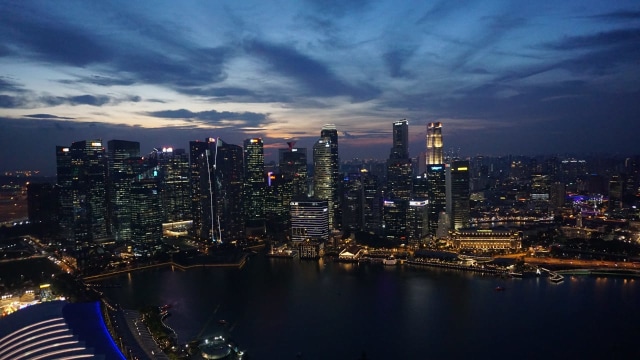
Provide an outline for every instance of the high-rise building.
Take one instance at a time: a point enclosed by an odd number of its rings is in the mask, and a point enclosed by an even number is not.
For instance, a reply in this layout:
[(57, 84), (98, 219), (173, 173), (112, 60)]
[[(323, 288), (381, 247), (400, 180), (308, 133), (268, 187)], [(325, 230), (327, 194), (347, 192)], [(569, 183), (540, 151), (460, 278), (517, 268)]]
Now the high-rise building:
[(446, 173), (444, 164), (427, 165), (428, 200), (428, 211), (429, 233), (434, 236), (437, 234), (439, 214), (446, 209)]
[(51, 230), (59, 225), (59, 214), (58, 197), (59, 187), (49, 183), (36, 183), (30, 182), (27, 187), (27, 192), (28, 214), (29, 222), (33, 224), (36, 229), (42, 229), (38, 237), (53, 235)]
[(407, 229), (408, 243), (414, 246), (419, 246), (429, 234), (428, 227), (428, 200), (410, 200), (407, 216)]
[(261, 138), (253, 138), (244, 140), (244, 177), (245, 181), (244, 188), (244, 210), (247, 228), (256, 229), (254, 233), (264, 234), (265, 228), (265, 191), (266, 187), (264, 167), (264, 155), (263, 142)]
[(387, 239), (401, 243), (406, 243), (408, 235), (407, 222), (407, 218), (409, 207), (409, 200), (395, 199), (397, 200), (384, 200), (383, 205), (383, 234)]
[(131, 165), (130, 159), (140, 157), (140, 146), (139, 142), (120, 140), (111, 140), (107, 142), (108, 150), (108, 166), (109, 178), (108, 176), (109, 216), (110, 232), (114, 236), (116, 241), (126, 241), (131, 240), (131, 219), (130, 196), (131, 184), (134, 180), (135, 172)]
[(393, 142), (391, 150), (390, 158), (406, 159), (409, 158), (409, 136), (408, 121), (405, 119), (394, 121), (392, 130), (393, 136)]
[(444, 163), (443, 150), (442, 127), (442, 122), (432, 122), (427, 125), (426, 147), (427, 151), (426, 157), (427, 165), (438, 165)]
[(351, 173), (344, 176), (342, 189), (343, 189), (342, 201), (343, 211), (342, 210), (343, 217), (342, 222), (344, 230), (355, 231), (360, 231), (364, 229), (365, 213), (365, 197), (363, 176), (359, 173)]
[(160, 191), (158, 179), (143, 179), (138, 181), (134, 181), (131, 185), (130, 208), (131, 206), (131, 240), (135, 243), (155, 243), (161, 241), (162, 237), (162, 215)]
[(414, 177), (413, 180), (413, 194), (412, 199), (419, 200), (425, 200), (429, 198), (429, 185), (425, 166), (425, 173)]
[(387, 193), (386, 198), (392, 199), (411, 200), (413, 182), (412, 177), (413, 172), (411, 159), (409, 158), (408, 145), (408, 120), (400, 120), (393, 123), (393, 145), (390, 151), (390, 155), (387, 164)]
[(184, 149), (175, 149), (171, 147), (164, 147), (156, 152), (157, 160), (157, 166), (160, 182), (159, 186), (162, 212), (162, 219), (163, 223), (170, 223), (184, 221), (192, 219), (191, 213), (190, 178), (189, 157)]
[(193, 234), (203, 240), (214, 242), (227, 242), (244, 238), (245, 222), (243, 214), (243, 197), (244, 177), (243, 150), (240, 146), (226, 143), (220, 139), (209, 138), (203, 142), (195, 141), (190, 142), (191, 195), (193, 214)]
[(469, 168), (469, 160), (457, 160), (452, 162), (450, 167), (448, 168), (449, 172), (447, 183), (448, 186), (447, 193), (449, 199), (448, 203), (451, 225), (451, 229), (456, 230), (469, 226), (470, 208), (470, 191)]
[(107, 237), (107, 202), (106, 189), (107, 167), (105, 152), (100, 139), (73, 142), (70, 147), (56, 146), (57, 179), (60, 190), (59, 197), (61, 213), (60, 223), (64, 235), (69, 241), (82, 242), (89, 242)]
[(299, 198), (308, 196), (307, 171), (307, 148), (295, 148), (295, 142), (288, 142), (289, 147), (286, 149), (279, 149), (279, 170), (286, 180), (287, 179), (292, 181), (292, 192), (291, 197)]
[(327, 201), (329, 208), (329, 226), (333, 229), (341, 229), (341, 213), (339, 196), (340, 192), (339, 188), (340, 184), (339, 171), (338, 142), (338, 134), (335, 125), (330, 124), (323, 126), (320, 137), (314, 145), (313, 150), (314, 174), (314, 197), (318, 199)]
[(210, 174), (214, 164), (212, 157), (217, 143), (214, 138), (208, 138), (204, 141), (190, 141), (189, 163), (190, 173), (190, 193), (192, 222), (191, 235), (197, 238), (205, 240), (212, 239), (210, 231), (212, 219), (211, 214), (213, 211), (213, 197), (209, 196), (214, 192), (214, 184)]
[(214, 173), (215, 181), (215, 187), (214, 191), (215, 201), (215, 209), (214, 228), (217, 224), (218, 230), (218, 241), (223, 242), (228, 242), (243, 239), (245, 235), (245, 220), (243, 212), (243, 204), (242, 200), (243, 196), (244, 179), (243, 148), (240, 146), (226, 143), (218, 138)]
[(276, 233), (281, 230), (288, 229), (289, 221), (289, 205), (292, 200), (291, 196), (292, 192), (292, 181), (285, 178), (283, 174), (279, 174), (270, 172), (267, 175), (267, 185), (265, 191), (265, 216), (268, 224), (267, 231), (273, 231)]
[(373, 232), (379, 234), (382, 226), (382, 207), (380, 183), (378, 176), (370, 172), (363, 169), (360, 173), (361, 175), (364, 197), (364, 231)]
[(329, 241), (329, 206), (327, 201), (323, 200), (318, 200), (310, 199), (303, 201), (292, 201), (290, 204), (290, 215), (291, 219), (290, 232), (292, 241), (298, 243), (308, 240), (323, 242)]

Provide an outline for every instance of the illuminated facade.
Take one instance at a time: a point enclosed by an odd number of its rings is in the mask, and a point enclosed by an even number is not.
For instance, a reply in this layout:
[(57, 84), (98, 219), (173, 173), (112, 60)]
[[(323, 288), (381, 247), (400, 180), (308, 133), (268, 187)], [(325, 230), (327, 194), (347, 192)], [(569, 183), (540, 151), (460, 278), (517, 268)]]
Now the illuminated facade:
[(162, 214), (159, 181), (155, 179), (147, 179), (133, 182), (131, 186), (130, 206), (131, 210), (131, 240), (135, 243), (152, 243), (159, 242), (162, 238)]
[(429, 232), (432, 235), (436, 235), (438, 227), (438, 223), (439, 215), (441, 212), (446, 210), (446, 173), (444, 164), (427, 165), (428, 200), (428, 210)]
[(452, 241), (454, 248), (461, 250), (480, 250), (484, 251), (507, 250), (517, 250), (521, 249), (523, 236), (522, 232), (506, 229), (459, 229), (452, 232)]
[(326, 242), (329, 237), (329, 205), (328, 201), (320, 200), (309, 200), (305, 201), (292, 201), (290, 204), (290, 233), (292, 241), (298, 243), (308, 240)]
[(341, 213), (339, 195), (339, 187), (340, 183), (339, 172), (338, 143), (338, 134), (335, 125), (324, 125), (321, 131), (321, 136), (314, 145), (313, 150), (314, 176), (314, 198), (328, 201), (329, 211), (329, 225), (331, 229), (339, 229), (341, 226)]
[(409, 201), (409, 206), (407, 216), (407, 229), (408, 243), (415, 246), (420, 245), (429, 234), (428, 227), (428, 203), (426, 200), (414, 201)]
[(443, 153), (442, 122), (432, 122), (427, 125), (426, 148), (427, 149), (426, 156), (426, 161), (427, 165), (435, 165), (444, 163)]
[(448, 211), (451, 223), (451, 228), (455, 230), (468, 227), (470, 214), (470, 189), (469, 166), (469, 161), (463, 160), (452, 161), (452, 165), (448, 168), (447, 191), (447, 203)]
[(261, 228), (264, 233), (265, 219), (265, 188), (264, 157), (263, 142), (261, 138), (253, 138), (244, 140), (244, 177), (245, 181), (243, 202), (246, 221), (247, 226), (253, 228)]
[(402, 200), (399, 199), (395, 200), (384, 200), (383, 205), (383, 234), (387, 239), (403, 243), (407, 241), (408, 239), (407, 219), (409, 207), (409, 200)]
[(109, 204), (109, 213), (111, 232), (117, 241), (126, 241), (131, 240), (131, 221), (130, 196), (131, 184), (135, 175), (129, 165), (128, 159), (140, 157), (140, 146), (139, 142), (128, 141), (124, 140), (111, 140), (107, 142), (108, 160), (109, 182), (108, 190), (110, 199)]
[(57, 182), (59, 186), (60, 222), (63, 234), (69, 241), (82, 242), (88, 242), (107, 237), (107, 164), (105, 150), (100, 139), (74, 142), (70, 147), (56, 146)]
[(191, 220), (191, 209), (189, 161), (188, 156), (184, 149), (174, 149), (170, 147), (165, 147), (157, 152), (157, 165), (159, 173), (160, 183), (161, 206), (163, 215), (162, 221), (166, 223)]

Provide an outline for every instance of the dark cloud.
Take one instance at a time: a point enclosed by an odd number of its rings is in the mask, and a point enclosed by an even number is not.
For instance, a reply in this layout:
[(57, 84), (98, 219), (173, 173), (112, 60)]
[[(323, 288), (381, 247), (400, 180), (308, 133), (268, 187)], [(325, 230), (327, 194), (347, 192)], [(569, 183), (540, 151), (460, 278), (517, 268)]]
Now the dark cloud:
[(0, 108), (20, 108), (24, 106), (25, 104), (24, 100), (20, 97), (13, 96), (0, 94)]
[(370, 5), (373, 2), (369, 0), (352, 0), (348, 1), (334, 0), (309, 0), (316, 10), (323, 14), (327, 14), (333, 17), (341, 17), (354, 12), (354, 11), (359, 12), (365, 11)]
[(402, 49), (396, 49), (389, 51), (383, 55), (383, 58), (391, 76), (396, 78), (401, 77), (407, 77), (412, 75), (412, 72), (408, 70), (405, 66), (406, 62), (413, 56), (415, 52), (415, 48), (409, 49), (406, 48)]
[(362, 101), (370, 99), (378, 95), (381, 91), (370, 84), (362, 84), (352, 85), (337, 76), (324, 64), (290, 47), (255, 40), (245, 42), (245, 50), (251, 55), (271, 65), (272, 70), (280, 74), (293, 79), (303, 86), (307, 96), (335, 96), (344, 95), (349, 96), (356, 101)]
[(6, 78), (0, 77), (0, 91), (5, 92), (11, 92), (16, 93), (23, 92), (25, 91), (23, 87), (15, 82), (10, 80), (8, 80), (4, 79)]
[(63, 97), (57, 96), (44, 96), (39, 98), (40, 102), (48, 106), (58, 106), (66, 104), (74, 106), (79, 105), (101, 106), (107, 104), (111, 101), (111, 98), (107, 96), (82, 95), (78, 96)]
[(75, 118), (67, 117), (63, 117), (50, 114), (30, 114), (28, 115), (24, 115), (25, 118), (42, 119), (55, 119), (68, 120), (72, 120)]
[(226, 79), (223, 64), (234, 50), (226, 47), (206, 48), (195, 45), (182, 37), (182, 33), (171, 27), (172, 23), (161, 23), (149, 21), (143, 16), (137, 16), (115, 7), (96, 4), (85, 6), (95, 6), (108, 17), (124, 26), (126, 36), (105, 36), (89, 25), (81, 26), (82, 22), (72, 23), (68, 21), (39, 13), (40, 9), (29, 7), (28, 3), (15, 3), (6, 6), (0, 13), (0, 32), (4, 35), (0, 41), (0, 48), (15, 47), (20, 49), (23, 56), (34, 58), (40, 61), (59, 63), (65, 65), (86, 67), (99, 64), (102, 74), (93, 76), (79, 76), (75, 79), (60, 81), (67, 84), (89, 84), (105, 86), (125, 86), (137, 83), (165, 85), (179, 92), (187, 91), (194, 87), (208, 86)]
[(125, 86), (132, 85), (136, 82), (134, 80), (129, 78), (125, 75), (121, 75), (120, 77), (111, 77), (96, 75), (83, 77), (79, 77), (73, 80), (60, 80), (59, 83), (70, 84), (90, 84), (102, 86)]
[(68, 103), (72, 105), (82, 105), (101, 106), (110, 102), (110, 98), (106, 96), (80, 95), (82, 96), (74, 96), (67, 98)]
[(220, 112), (213, 110), (197, 112), (193, 112), (185, 109), (180, 109), (176, 110), (170, 110), (151, 112), (146, 113), (146, 115), (162, 118), (196, 120), (203, 121), (214, 125), (225, 126), (231, 126), (224, 121), (241, 120), (245, 126), (254, 127), (270, 123), (271, 121), (266, 114), (262, 114), (250, 112), (230, 112), (226, 111)]
[(632, 10), (621, 10), (590, 16), (589, 18), (618, 21), (625, 20), (635, 20), (640, 19), (640, 11)]
[(277, 91), (269, 91), (267, 90), (259, 92), (244, 88), (232, 87), (212, 87), (198, 88), (194, 87), (181, 89), (181, 92), (188, 95), (192, 95), (215, 98), (219, 100), (229, 101), (243, 103), (268, 103), (277, 102), (286, 103), (292, 100), (292, 96), (289, 96)]
[(24, 9), (28, 5), (18, 1), (17, 3), (5, 3), (0, 14), (0, 32), (4, 34), (3, 39), (4, 44), (10, 44), (27, 50), (35, 55), (38, 59), (50, 62), (56, 62), (70, 65), (83, 66), (94, 63), (107, 62), (111, 57), (110, 51), (104, 46), (105, 40), (93, 33), (88, 32), (65, 21), (59, 21), (45, 14), (41, 14), (32, 8)]
[(640, 28), (633, 28), (631, 29), (619, 29), (590, 35), (566, 37), (559, 41), (547, 44), (546, 47), (553, 50), (571, 50), (588, 49), (618, 46), (633, 45), (637, 47), (640, 42)]

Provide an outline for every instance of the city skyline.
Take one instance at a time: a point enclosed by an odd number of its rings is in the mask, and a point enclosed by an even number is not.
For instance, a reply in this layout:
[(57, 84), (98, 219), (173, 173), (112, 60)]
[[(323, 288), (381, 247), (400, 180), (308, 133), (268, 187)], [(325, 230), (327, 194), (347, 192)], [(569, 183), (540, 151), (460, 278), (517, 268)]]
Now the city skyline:
[(13, 2), (0, 0), (0, 32), (7, 34), (0, 42), (0, 171), (36, 168), (48, 175), (55, 174), (55, 147), (83, 139), (140, 141), (141, 155), (163, 145), (187, 149), (190, 141), (214, 136), (236, 145), (250, 138), (263, 138), (266, 161), (277, 160), (278, 150), (294, 140), (299, 147), (311, 149), (323, 124), (336, 124), (340, 139), (340, 160), (353, 157), (386, 159), (392, 136), (389, 124), (401, 118), (409, 121), (409, 155), (414, 158), (425, 150), (426, 125), (430, 122), (443, 122), (444, 150), (460, 148), (467, 155), (539, 154), (581, 152), (635, 153), (634, 136), (640, 129), (639, 81), (637, 40), (640, 35), (640, 6), (635, 2), (573, 1), (549, 4), (525, 4), (496, 1), (477, 3), (428, 2), (423, 4), (396, 4), (389, 1), (253, 3), (151, 3)]

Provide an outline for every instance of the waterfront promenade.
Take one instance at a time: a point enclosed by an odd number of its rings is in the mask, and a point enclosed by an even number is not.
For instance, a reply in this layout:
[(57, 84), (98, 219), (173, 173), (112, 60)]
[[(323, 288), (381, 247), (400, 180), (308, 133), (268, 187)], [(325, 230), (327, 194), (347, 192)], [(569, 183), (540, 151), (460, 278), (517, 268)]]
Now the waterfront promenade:
[(208, 263), (206, 262), (186, 265), (177, 263), (172, 261), (153, 264), (140, 266), (130, 267), (124, 269), (105, 272), (103, 273), (81, 277), (86, 282), (96, 281), (115, 276), (129, 273), (129, 272), (161, 268), (170, 266), (173, 268), (184, 271), (195, 268), (211, 267), (230, 268), (241, 268), (246, 264), (247, 258), (246, 254), (240, 258), (238, 262), (232, 263), (222, 263), (212, 262)]

